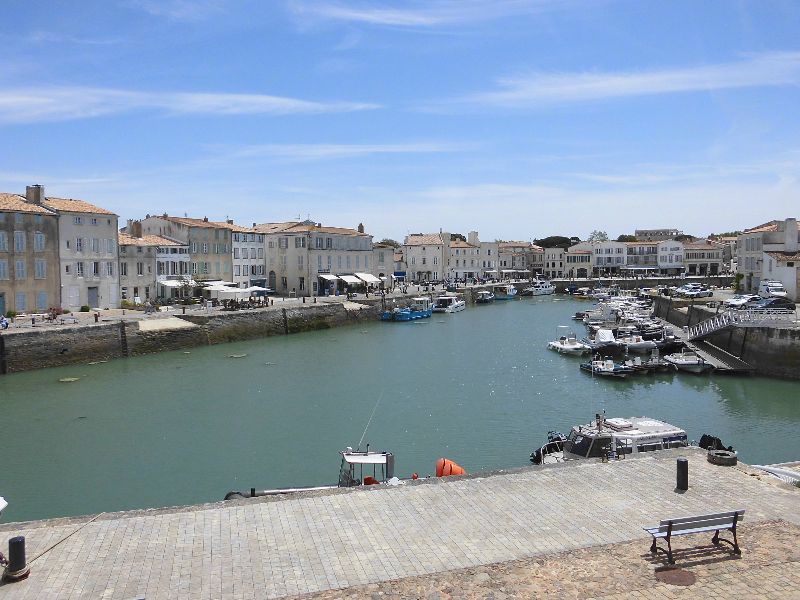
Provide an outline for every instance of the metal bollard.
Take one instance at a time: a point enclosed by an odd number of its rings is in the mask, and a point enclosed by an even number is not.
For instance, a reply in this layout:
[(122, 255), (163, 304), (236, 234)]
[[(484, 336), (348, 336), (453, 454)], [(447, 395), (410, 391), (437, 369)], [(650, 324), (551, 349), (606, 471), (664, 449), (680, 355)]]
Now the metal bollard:
[(677, 458), (677, 484), (676, 489), (679, 491), (684, 491), (688, 490), (688, 459), (684, 458)]
[(27, 578), (30, 572), (30, 567), (26, 564), (25, 549), (25, 539), (22, 535), (9, 539), (9, 554), (8, 558), (9, 562), (4, 576), (4, 580), (12, 582), (17, 581)]
[(96, 324), (99, 320), (99, 315), (98, 313), (94, 313), (94, 320)]
[(302, 299), (302, 303), (305, 304), (306, 300), (305, 296), (303, 296)]

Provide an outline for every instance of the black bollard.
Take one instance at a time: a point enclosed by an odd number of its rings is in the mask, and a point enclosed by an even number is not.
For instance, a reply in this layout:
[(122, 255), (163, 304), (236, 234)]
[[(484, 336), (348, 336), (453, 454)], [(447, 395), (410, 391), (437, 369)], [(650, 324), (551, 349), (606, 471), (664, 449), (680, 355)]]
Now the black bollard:
[(94, 313), (94, 320), (96, 324), (99, 320), (99, 315), (98, 313)]
[(677, 484), (676, 489), (679, 491), (684, 491), (688, 490), (688, 459), (684, 458), (677, 458)]
[(30, 567), (26, 564), (25, 547), (25, 539), (22, 535), (9, 539), (9, 555), (8, 557), (9, 563), (6, 570), (4, 578), (7, 581), (18, 581), (27, 578), (30, 572)]
[(305, 296), (303, 296), (302, 299), (302, 303), (305, 304), (306, 300)]

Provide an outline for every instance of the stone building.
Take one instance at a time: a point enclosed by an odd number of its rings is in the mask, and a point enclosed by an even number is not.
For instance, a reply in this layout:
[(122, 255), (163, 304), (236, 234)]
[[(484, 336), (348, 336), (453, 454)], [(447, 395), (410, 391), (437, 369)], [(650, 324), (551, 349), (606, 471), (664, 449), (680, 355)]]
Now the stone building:
[(255, 231), (255, 223), (250, 228), (235, 224), (232, 219), (218, 225), (227, 225), (231, 232), (232, 260), (232, 276), (231, 281), (241, 288), (249, 287), (266, 283), (266, 250), (265, 235)]
[(737, 274), (742, 274), (741, 285), (744, 291), (757, 293), (761, 280), (765, 278), (764, 273), (765, 253), (784, 253), (790, 256), (797, 252), (800, 235), (797, 218), (788, 218), (782, 221), (774, 220), (744, 231), (737, 239)]
[(647, 241), (625, 242), (626, 248), (626, 265), (622, 268), (629, 273), (635, 275), (651, 275), (659, 271), (658, 258), (658, 241), (651, 239)]
[(565, 273), (566, 254), (566, 250), (562, 248), (544, 248), (544, 276), (549, 279), (560, 278), (564, 277)]
[(684, 246), (682, 242), (675, 240), (665, 240), (658, 242), (658, 260), (659, 274), (664, 275), (680, 275), (684, 270)]
[(207, 217), (200, 219), (164, 215), (158, 216), (147, 215), (141, 222), (143, 235), (157, 235), (181, 242), (189, 245), (191, 276), (195, 281), (214, 280), (230, 281), (233, 272), (232, 251), (232, 233), (230, 224), (209, 221)]
[(372, 235), (365, 233), (363, 223), (355, 229), (325, 226), (310, 220), (256, 225), (254, 230), (265, 235), (267, 286), (280, 294), (302, 296), (334, 294), (349, 289), (360, 288), (366, 285), (378, 286), (368, 275), (372, 275), (373, 242)]
[(141, 222), (128, 221), (126, 232), (119, 233), (119, 276), (121, 301), (139, 304), (156, 299), (170, 300), (174, 298), (190, 295), (191, 286), (189, 245), (162, 236), (152, 235), (142, 235)]
[(697, 241), (684, 243), (684, 264), (686, 275), (717, 275), (723, 272), (723, 246), (708, 240), (699, 240)]
[(444, 279), (448, 266), (448, 261), (450, 257), (450, 235), (447, 231), (438, 233), (428, 234), (419, 233), (406, 235), (402, 248), (404, 259), (407, 265), (407, 281), (418, 282)]
[(45, 197), (41, 187), (42, 206), (58, 214), (60, 275), (61, 285), (60, 304), (62, 308), (74, 311), (85, 305), (94, 308), (119, 308), (118, 249), (118, 216), (113, 212), (82, 200), (51, 197)]
[(589, 277), (592, 271), (592, 259), (593, 257), (591, 249), (584, 249), (574, 246), (567, 249), (565, 256), (565, 277), (572, 279), (578, 278), (580, 279)]
[(0, 316), (12, 310), (18, 313), (29, 312), (43, 312), (61, 304), (60, 269), (58, 254), (59, 235), (57, 214), (42, 205), (44, 190), (41, 186), (27, 186), (26, 196), (10, 193), (0, 193)]
[(529, 260), (530, 250), (532, 246), (531, 242), (519, 241), (498, 242), (498, 269), (499, 273), (502, 278), (526, 278), (530, 276)]

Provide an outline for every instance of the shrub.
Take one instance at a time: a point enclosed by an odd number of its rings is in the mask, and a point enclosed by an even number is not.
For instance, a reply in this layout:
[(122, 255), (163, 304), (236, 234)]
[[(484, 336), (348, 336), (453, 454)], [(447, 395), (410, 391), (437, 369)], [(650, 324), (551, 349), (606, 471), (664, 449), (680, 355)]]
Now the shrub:
[(86, 305), (84, 305), (80, 307), (80, 312), (90, 312), (91, 310), (90, 306)]
[(17, 311), (11, 310), (10, 310), (6, 312), (6, 317), (10, 319), (12, 319), (17, 316)]

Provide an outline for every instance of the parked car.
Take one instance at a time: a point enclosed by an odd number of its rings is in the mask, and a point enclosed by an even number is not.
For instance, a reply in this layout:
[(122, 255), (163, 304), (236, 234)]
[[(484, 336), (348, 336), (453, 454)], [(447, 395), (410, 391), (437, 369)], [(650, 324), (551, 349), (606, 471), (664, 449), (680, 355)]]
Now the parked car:
[(695, 288), (683, 293), (684, 297), (690, 298), (713, 297), (713, 291), (709, 289), (703, 288)]
[(762, 299), (748, 307), (754, 310), (762, 310), (783, 309), (793, 311), (796, 309), (796, 304), (786, 297), (773, 297)]
[(777, 297), (786, 297), (787, 293), (782, 283), (778, 281), (767, 280), (760, 283), (758, 292), (760, 297), (764, 298)]
[(761, 300), (759, 296), (751, 294), (737, 294), (722, 303), (725, 308), (739, 309), (747, 307)]

